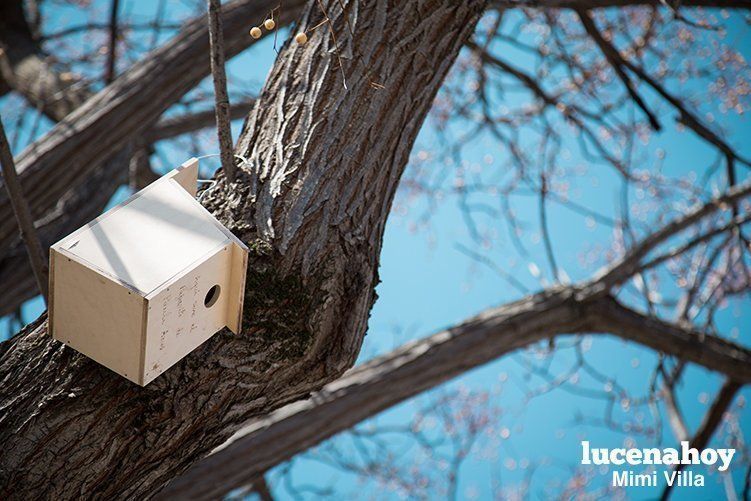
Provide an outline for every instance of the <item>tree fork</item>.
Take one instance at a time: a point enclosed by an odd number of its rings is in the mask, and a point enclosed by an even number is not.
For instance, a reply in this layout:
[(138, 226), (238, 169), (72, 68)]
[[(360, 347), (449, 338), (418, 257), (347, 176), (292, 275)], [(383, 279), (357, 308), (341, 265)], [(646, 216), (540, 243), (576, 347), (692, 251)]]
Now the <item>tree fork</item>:
[[(0, 460), (0, 496), (20, 498), (47, 496), (62, 499), (89, 496), (147, 497), (230, 436), (246, 421), (309, 394), (343, 373), (357, 358), (375, 293), (378, 260), (386, 217), (413, 143), (434, 98), (463, 43), (473, 31), (485, 2), (428, 1), (419, 5), (330, 0), (325, 6), (337, 33), (345, 33), (345, 16), (350, 15), (355, 36), (340, 36), (340, 44), (350, 44), (354, 57), (343, 62), (350, 91), (345, 90), (331, 49), (331, 37), (318, 31), (305, 46), (287, 45), (281, 53), (240, 138), (237, 151), (250, 161), (240, 169), (229, 200), (223, 175), (203, 197), (204, 204), (251, 247), (243, 336), (219, 333), (143, 390), (49, 338), (44, 322), (4, 343), (0, 349), (0, 437), (5, 445)], [(313, 25), (322, 18), (316, 4), (310, 4), (300, 26)], [(371, 81), (378, 81), (384, 88), (374, 90)]]

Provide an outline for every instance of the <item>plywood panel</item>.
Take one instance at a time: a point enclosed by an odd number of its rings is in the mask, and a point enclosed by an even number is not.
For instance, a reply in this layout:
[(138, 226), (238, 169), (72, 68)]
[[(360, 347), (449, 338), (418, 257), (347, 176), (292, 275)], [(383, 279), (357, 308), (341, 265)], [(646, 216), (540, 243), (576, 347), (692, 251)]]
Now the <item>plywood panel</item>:
[(93, 267), (147, 294), (160, 286), (202, 255), (226, 241), (226, 236), (217, 226), (216, 220), (206, 211), (173, 179), (163, 182), (156, 182), (126, 204), (113, 211), (73, 238), (65, 239), (59, 246), (89, 263)]
[[(226, 314), (230, 297), (230, 273), (233, 245), (228, 242), (207, 255), (201, 257), (197, 263), (189, 268), (175, 281), (168, 284), (148, 296), (148, 323), (146, 337), (146, 347), (144, 385), (166, 370), (226, 325)], [(204, 305), (206, 294), (215, 285), (219, 285), (220, 291), (217, 300), (209, 308)]]
[(53, 337), (134, 382), (140, 383), (141, 356), (146, 304), (143, 297), (76, 261), (74, 256), (53, 249), (51, 253), (52, 267), (51, 272), (52, 294), (54, 301), (51, 305), (52, 311), (50, 322)]
[(229, 280), (229, 300), (227, 306), (227, 327), (236, 334), (240, 334), (241, 330), (247, 267), (248, 257), (248, 253), (247, 249), (244, 245), (233, 242), (232, 247), (232, 255)]
[(172, 179), (179, 183), (193, 198), (197, 195), (198, 172), (199, 161), (195, 158), (191, 158), (176, 169), (171, 171), (161, 178), (156, 182), (166, 179)]

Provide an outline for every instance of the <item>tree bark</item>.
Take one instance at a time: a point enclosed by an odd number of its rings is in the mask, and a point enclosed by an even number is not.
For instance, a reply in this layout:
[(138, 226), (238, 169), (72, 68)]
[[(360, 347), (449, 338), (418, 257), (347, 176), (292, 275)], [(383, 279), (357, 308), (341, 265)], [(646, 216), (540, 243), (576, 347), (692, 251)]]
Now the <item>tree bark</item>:
[[(342, 374), (356, 360), (375, 293), (378, 259), (385, 220), (410, 150), (435, 95), (463, 43), (472, 32), (484, 2), (425, 1), (420, 4), (331, 0), (323, 3), (343, 44), (355, 57), (343, 60), (350, 91), (344, 88), (329, 35), (319, 30), (306, 45), (284, 47), (241, 137), (237, 152), (248, 158), (230, 192), (222, 179), (204, 196), (205, 205), (251, 246), (242, 337), (223, 330), (146, 388), (140, 388), (49, 338), (43, 318), (0, 347), (0, 438), (5, 446), (0, 460), (0, 494), (6, 498), (146, 497), (223, 441), (248, 420), (305, 395)], [(108, 102), (108, 91), (89, 102), (56, 131), (42, 153), (54, 166), (71, 147), (54, 144), (65, 137), (89, 152), (76, 157), (96, 156), (98, 139), (118, 143), (140, 127), (135, 121), (151, 119), (138, 110), (140, 99), (116, 84), (109, 92), (126, 94)], [(165, 85), (171, 93), (184, 88), (138, 68), (121, 78), (139, 78), (137, 88)], [(98, 128), (103, 116), (126, 114), (127, 123), (110, 138)], [(312, 26), (323, 18), (317, 3), (311, 3), (300, 26)], [(171, 59), (181, 70), (195, 72), (189, 61)], [(346, 33), (345, 15), (353, 26), (354, 34)], [(110, 111), (93, 109), (102, 100)], [(189, 29), (183, 44), (197, 34)], [(81, 163), (68, 168), (81, 171)]]

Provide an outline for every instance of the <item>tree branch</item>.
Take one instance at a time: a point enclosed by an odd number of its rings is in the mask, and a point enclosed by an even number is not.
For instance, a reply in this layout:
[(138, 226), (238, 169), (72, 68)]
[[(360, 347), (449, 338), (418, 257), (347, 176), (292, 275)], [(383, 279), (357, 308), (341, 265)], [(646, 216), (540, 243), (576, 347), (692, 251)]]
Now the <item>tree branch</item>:
[(642, 314), (621, 304), (616, 300), (609, 296), (594, 302), (591, 329), (608, 333), (649, 347), (656, 351), (674, 356), (684, 361), (691, 362), (722, 374), (734, 380), (745, 384), (751, 381), (751, 351), (747, 348), (718, 337), (708, 335), (691, 327), (670, 323), (655, 317)]
[(575, 11), (589, 36), (593, 39), (624, 85), (632, 99), (647, 117), (652, 128), (656, 131), (661, 130), (661, 126), (657, 118), (651, 111), (638, 93), (631, 80), (624, 71), (620, 55), (615, 48), (604, 39), (597, 28), (592, 18), (588, 12), (580, 9)]
[(582, 298), (575, 287), (568, 288), (540, 293), (508, 305), (488, 310), (463, 323), (423, 339), (408, 344), (351, 370), (338, 380), (329, 384), (305, 401), (292, 403), (264, 417), (250, 422), (229, 440), (168, 485), (158, 494), (158, 499), (191, 498), (216, 498), (251, 482), (254, 476), (394, 405), (489, 361), (559, 335), (594, 331), (598, 334), (613, 335), (692, 361), (712, 370), (751, 381), (751, 350), (636, 312), (611, 299)]
[(45, 256), (39, 239), (22, 189), (17, 179), (12, 153), (7, 139), (2, 121), (0, 119), (0, 162), (4, 182), (20, 232), (21, 238), (25, 244), (27, 252), (40, 292), (46, 303), (48, 296), (48, 271)]
[(119, 0), (111, 0), (111, 8), (109, 26), (109, 40), (107, 64), (104, 80), (106, 84), (110, 84), (114, 80), (116, 75), (117, 51), (118, 29), (118, 22)]
[(231, 489), (250, 483), (254, 476), (333, 435), (404, 400), (496, 358), (559, 334), (584, 332), (587, 316), (575, 300), (570, 288), (554, 292), (540, 293), (510, 304), (486, 311), (474, 318), (424, 339), (407, 344), (350, 371), (346, 375), (314, 394), (307, 400), (291, 404), (247, 425), (218, 451), (194, 466), (159, 493), (158, 499), (192, 498), (208, 499), (222, 496)]
[(208, 12), (211, 70), (214, 89), (216, 126), (222, 167), (225, 175), (230, 182), (235, 182), (235, 164), (232, 146), (230, 115), (230, 106), (225, 72), (224, 39), (221, 15), (221, 5), (220, 0), (208, 0)]
[[(589, 19), (589, 27), (585, 24), (586, 31), (592, 36), (597, 36), (596, 41), (611, 62), (614, 68), (626, 67), (650, 86), (680, 113), (680, 122), (694, 131), (697, 135), (716, 147), (729, 159), (729, 167), (735, 159), (751, 166), (748, 160), (741, 156), (726, 142), (710, 129), (676, 97), (668, 92), (666, 88), (640, 67), (621, 56), (620, 52), (609, 42), (602, 38), (588, 15), (584, 14), (581, 21), (585, 23), (585, 19)], [(728, 177), (734, 182), (734, 174), (731, 169)], [(731, 182), (731, 186), (735, 183)]]
[[(665, 225), (657, 231), (653, 233), (626, 252), (624, 256), (612, 265), (600, 272), (600, 276), (593, 281), (593, 286), (598, 287), (605, 291), (609, 291), (612, 287), (620, 284), (627, 280), (640, 269), (642, 259), (646, 257), (651, 251), (677, 234), (693, 225), (703, 218), (717, 211), (733, 205), (734, 203), (751, 195), (751, 183), (745, 183), (731, 188), (724, 194), (690, 210), (685, 214)], [(733, 226), (740, 224), (742, 220), (733, 222)]]
[[(694, 436), (690, 441), (690, 446), (700, 451), (707, 447), (713, 435), (722, 422), (723, 417), (725, 413), (731, 405), (737, 393), (741, 389), (742, 385), (732, 380), (726, 380), (715, 398), (712, 405), (705, 415), (703, 420)], [(666, 484), (661, 496), (662, 501), (669, 499), (672, 489), (672, 484)], [(685, 469), (686, 465), (680, 463), (675, 466), (674, 471), (679, 472)]]

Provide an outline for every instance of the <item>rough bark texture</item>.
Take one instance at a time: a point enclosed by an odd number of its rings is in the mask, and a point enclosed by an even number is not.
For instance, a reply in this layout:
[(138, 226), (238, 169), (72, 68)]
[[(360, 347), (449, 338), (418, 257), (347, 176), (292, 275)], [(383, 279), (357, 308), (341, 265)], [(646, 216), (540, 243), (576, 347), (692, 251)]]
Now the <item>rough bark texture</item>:
[[(237, 148), (251, 163), (239, 166), (237, 182), (228, 187), (221, 179), (204, 198), (206, 205), (251, 246), (242, 337), (222, 331), (146, 388), (137, 387), (49, 338), (43, 318), (0, 347), (0, 436), (5, 448), (0, 460), (0, 496), (24, 499), (46, 496), (62, 499), (84, 496), (147, 496), (226, 439), (243, 423), (319, 388), (351, 366), (359, 350), (374, 294), (382, 233), (393, 195), (413, 142), (435, 94), (464, 41), (472, 32), (484, 2), (427, 1), (416, 3), (333, 1), (323, 3), (351, 59), (343, 59), (350, 91), (344, 89), (329, 35), (318, 30), (306, 46), (291, 45), (282, 51)], [(72, 119), (94, 125), (102, 113), (86, 105)], [(309, 26), (323, 19), (317, 3), (312, 3), (301, 26)], [(70, 148), (57, 148), (44, 153), (58, 159)], [(344, 14), (350, 19), (355, 35), (345, 34)], [(86, 148), (95, 148), (100, 133), (91, 133)], [(121, 131), (107, 141), (121, 141), (128, 135)], [(146, 119), (134, 111), (128, 122)], [(386, 86), (382, 90), (370, 85), (371, 80)], [(139, 109), (131, 99), (126, 109)]]

